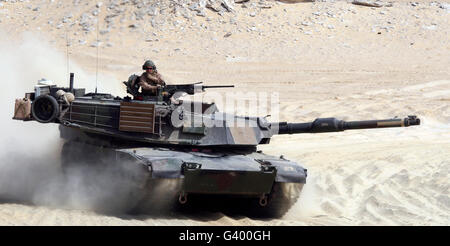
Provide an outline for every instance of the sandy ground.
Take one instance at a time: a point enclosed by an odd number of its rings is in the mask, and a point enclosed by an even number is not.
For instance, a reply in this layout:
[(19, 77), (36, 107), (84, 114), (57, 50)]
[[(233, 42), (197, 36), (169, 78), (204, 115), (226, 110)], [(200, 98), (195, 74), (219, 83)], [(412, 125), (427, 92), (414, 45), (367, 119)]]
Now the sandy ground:
[[(395, 1), (393, 7), (373, 8), (356, 6), (345, 2), (277, 4), (251, 18), (245, 9), (237, 9), (236, 24), (230, 24), (227, 16), (213, 16), (209, 23), (201, 17), (194, 17), (195, 25), (186, 20), (178, 26), (169, 26), (163, 30), (154, 29), (149, 25), (142, 25), (142, 32), (126, 28), (134, 20), (127, 20), (119, 27), (100, 37), (103, 43), (110, 42), (110, 46), (102, 45), (99, 49), (99, 75), (96, 79), (96, 48), (89, 45), (96, 40), (96, 33), (84, 34), (77, 27), (56, 29), (46, 25), (48, 18), (59, 19), (70, 9), (66, 6), (56, 7), (43, 4), (39, 15), (26, 7), (27, 3), (3, 3), (0, 14), (1, 50), (1, 72), (4, 76), (2, 95), (2, 141), (0, 195), (0, 225), (450, 225), (450, 69), (450, 12), (423, 0), (415, 7), (405, 1)], [(381, 119), (416, 114), (423, 120), (420, 126), (400, 129), (362, 130), (328, 134), (275, 136), (269, 145), (259, 147), (264, 152), (297, 161), (307, 168), (309, 176), (301, 198), (282, 219), (252, 219), (241, 216), (227, 216), (220, 212), (197, 215), (148, 214), (132, 215), (98, 213), (81, 206), (58, 206), (35, 194), (35, 188), (46, 181), (35, 182), (28, 177), (42, 173), (48, 175), (60, 173), (56, 162), (60, 145), (56, 126), (12, 122), (13, 99), (31, 90), (37, 79), (44, 77), (67, 85), (67, 49), (70, 57), (69, 70), (76, 72), (76, 84), (93, 90), (97, 79), (99, 90), (125, 96), (124, 89), (120, 83), (132, 73), (138, 73), (142, 62), (149, 57), (155, 61), (160, 72), (175, 84), (202, 81), (208, 84), (235, 84), (233, 91), (278, 92), (280, 96), (280, 120), (303, 122), (319, 117), (336, 117), (347, 120)], [(25, 196), (18, 202), (9, 200), (6, 196), (17, 191)], [(96, 4), (91, 4), (72, 10), (75, 16)], [(148, 35), (159, 41), (145, 41)], [(79, 39), (87, 40), (87, 45), (80, 45)], [(73, 43), (66, 47), (66, 36)], [(27, 160), (25, 168), (16, 166)], [(47, 154), (51, 160), (42, 164)], [(208, 27), (198, 29), (202, 23)]]

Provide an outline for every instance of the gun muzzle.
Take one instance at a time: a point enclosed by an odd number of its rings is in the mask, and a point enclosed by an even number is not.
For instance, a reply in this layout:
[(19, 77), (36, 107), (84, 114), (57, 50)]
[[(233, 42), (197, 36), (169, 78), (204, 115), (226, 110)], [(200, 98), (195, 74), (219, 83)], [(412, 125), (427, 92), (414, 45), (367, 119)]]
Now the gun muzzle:
[(351, 129), (359, 129), (376, 128), (397, 127), (407, 127), (413, 125), (420, 125), (420, 119), (415, 116), (408, 116), (408, 118), (400, 119), (375, 120), (363, 121), (355, 121), (345, 122), (344, 125), (344, 130)]

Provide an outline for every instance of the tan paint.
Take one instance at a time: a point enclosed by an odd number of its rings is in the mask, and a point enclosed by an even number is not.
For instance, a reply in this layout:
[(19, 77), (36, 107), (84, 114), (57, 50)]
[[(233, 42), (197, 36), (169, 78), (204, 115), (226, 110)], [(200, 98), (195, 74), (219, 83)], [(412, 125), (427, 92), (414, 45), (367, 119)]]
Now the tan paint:
[(380, 127), (387, 127), (398, 126), (402, 126), (403, 128), (404, 124), (403, 120), (399, 119), (398, 121), (393, 121), (381, 122), (377, 122), (377, 126)]
[(231, 134), (236, 145), (237, 144), (255, 144), (256, 142), (256, 138), (255, 133), (252, 127), (229, 127), (230, 131)]
[(16, 99), (15, 102), (15, 106), (14, 115), (13, 119), (20, 120), (27, 120), (31, 118), (31, 103), (29, 99), (25, 98), (23, 99)]

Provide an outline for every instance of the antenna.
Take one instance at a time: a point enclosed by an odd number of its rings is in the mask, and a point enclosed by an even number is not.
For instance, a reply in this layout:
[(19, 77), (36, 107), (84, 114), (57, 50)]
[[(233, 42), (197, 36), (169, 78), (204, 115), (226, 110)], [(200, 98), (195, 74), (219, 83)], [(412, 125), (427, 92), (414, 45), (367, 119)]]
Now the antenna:
[(99, 44), (100, 46), (99, 39), (99, 19), (97, 14), (97, 41), (96, 46), (97, 50), (96, 65), (96, 81), (95, 94), (97, 94), (98, 77), (98, 72), (99, 56)]
[(67, 70), (67, 74), (69, 74), (69, 42), (67, 28), (66, 29), (66, 56)]

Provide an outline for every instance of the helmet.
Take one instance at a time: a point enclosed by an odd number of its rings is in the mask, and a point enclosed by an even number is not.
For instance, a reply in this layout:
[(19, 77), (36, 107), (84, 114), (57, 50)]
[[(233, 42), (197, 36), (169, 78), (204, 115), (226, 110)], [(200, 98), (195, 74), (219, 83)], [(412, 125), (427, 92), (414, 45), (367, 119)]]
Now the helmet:
[(152, 62), (154, 61), (149, 60), (145, 61), (145, 62), (142, 67), (143, 70), (146, 70), (147, 67), (150, 67), (154, 69), (152, 70), (156, 70), (156, 67), (154, 63)]

